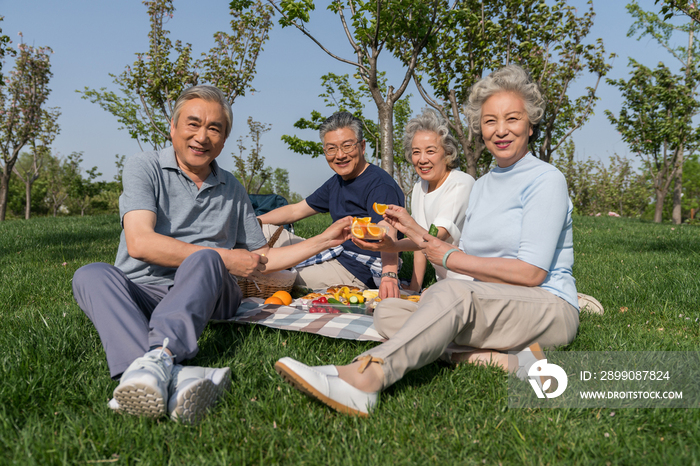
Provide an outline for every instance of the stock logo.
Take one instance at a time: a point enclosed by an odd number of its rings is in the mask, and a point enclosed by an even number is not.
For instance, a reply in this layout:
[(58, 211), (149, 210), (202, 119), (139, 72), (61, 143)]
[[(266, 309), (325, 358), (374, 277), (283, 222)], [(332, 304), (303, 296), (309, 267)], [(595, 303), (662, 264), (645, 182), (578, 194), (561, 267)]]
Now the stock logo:
[[(547, 363), (547, 359), (543, 359), (534, 363), (530, 368), (528, 372), (528, 380), (536, 394), (538, 398), (555, 398), (561, 395), (566, 390), (568, 383), (568, 378), (565, 371), (559, 365)], [(551, 393), (546, 392), (552, 387), (552, 380), (556, 380), (556, 389)], [(538, 383), (538, 378), (540, 383)]]

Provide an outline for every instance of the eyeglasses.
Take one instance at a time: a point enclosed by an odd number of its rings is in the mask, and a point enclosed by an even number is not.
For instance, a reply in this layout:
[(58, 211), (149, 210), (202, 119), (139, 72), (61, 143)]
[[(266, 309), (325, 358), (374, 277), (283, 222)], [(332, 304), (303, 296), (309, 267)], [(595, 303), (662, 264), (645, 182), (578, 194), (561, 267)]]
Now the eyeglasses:
[[(340, 149), (344, 154), (348, 154), (353, 151), (354, 147), (360, 143), (360, 141), (352, 143), (347, 142), (341, 145)], [(325, 154), (329, 156), (333, 156), (337, 155), (339, 147), (332, 145), (323, 148)]]

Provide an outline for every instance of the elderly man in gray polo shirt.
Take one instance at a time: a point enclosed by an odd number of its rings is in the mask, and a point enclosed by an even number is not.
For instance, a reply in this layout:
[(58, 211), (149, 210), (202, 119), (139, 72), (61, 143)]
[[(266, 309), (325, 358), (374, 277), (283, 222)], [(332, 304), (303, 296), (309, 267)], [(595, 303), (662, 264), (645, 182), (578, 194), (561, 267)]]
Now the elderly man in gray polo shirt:
[(123, 170), (123, 193), (120, 199), (120, 214), (123, 228), (115, 264), (93, 263), (78, 269), (73, 280), (73, 290), (77, 303), (92, 321), (101, 338), (112, 377), (121, 379), (109, 407), (132, 414), (159, 417), (167, 412), (174, 419), (196, 422), (230, 385), (230, 368), (217, 369), (179, 365), (198, 354), (197, 340), (209, 320), (232, 318), (239, 306), (243, 295), (232, 275), (248, 277), (287, 268), (330, 247), (335, 247), (349, 238), (350, 217), (338, 220), (322, 234), (293, 246), (269, 249), (245, 190), (232, 174), (219, 168), (215, 159), (221, 152), (232, 127), (232, 110), (224, 95), (214, 86), (195, 86), (184, 91), (175, 104), (170, 130), (172, 146), (157, 152), (144, 152), (128, 159)]

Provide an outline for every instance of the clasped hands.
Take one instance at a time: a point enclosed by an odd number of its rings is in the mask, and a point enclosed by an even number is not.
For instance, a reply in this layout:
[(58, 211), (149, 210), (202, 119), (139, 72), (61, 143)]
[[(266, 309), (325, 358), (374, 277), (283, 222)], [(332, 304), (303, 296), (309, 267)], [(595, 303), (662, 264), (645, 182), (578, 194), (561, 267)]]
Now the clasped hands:
[[(273, 249), (267, 246), (251, 252), (244, 249), (233, 249), (225, 252), (224, 262), (229, 272), (234, 275), (249, 278), (259, 277), (269, 269), (276, 270), (288, 267), (280, 263), (279, 254), (283, 254), (284, 249), (299, 247), (299, 244)], [(308, 240), (316, 243), (318, 252), (340, 245), (351, 237), (351, 230), (352, 216), (348, 216), (336, 221), (320, 234)], [(269, 264), (270, 258), (274, 264)]]

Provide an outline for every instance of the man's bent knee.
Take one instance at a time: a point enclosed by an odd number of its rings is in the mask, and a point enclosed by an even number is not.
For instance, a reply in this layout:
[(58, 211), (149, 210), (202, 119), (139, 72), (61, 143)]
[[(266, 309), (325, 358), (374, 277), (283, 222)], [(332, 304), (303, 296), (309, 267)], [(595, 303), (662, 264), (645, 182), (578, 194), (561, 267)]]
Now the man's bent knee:
[(82, 288), (88, 287), (97, 280), (101, 280), (101, 279), (115, 270), (115, 267), (109, 264), (101, 262), (97, 262), (86, 265), (78, 269), (74, 274), (72, 283), (74, 294), (78, 290)]

